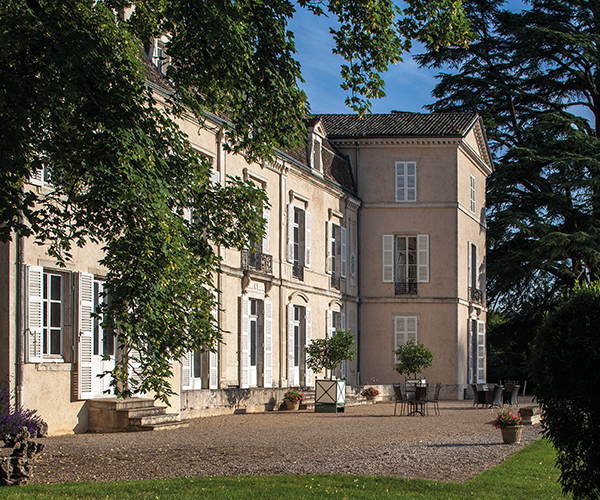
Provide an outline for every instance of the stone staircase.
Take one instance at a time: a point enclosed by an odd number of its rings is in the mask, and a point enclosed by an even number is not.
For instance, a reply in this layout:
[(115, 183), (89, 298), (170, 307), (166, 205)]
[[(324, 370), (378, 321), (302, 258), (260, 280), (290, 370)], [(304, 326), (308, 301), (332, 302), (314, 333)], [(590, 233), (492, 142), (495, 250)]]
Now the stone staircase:
[(124, 432), (149, 431), (165, 430), (188, 426), (188, 422), (182, 422), (178, 414), (166, 412), (167, 406), (155, 406), (155, 400), (147, 398), (132, 398), (128, 399), (108, 398), (101, 398), (88, 401), (88, 432), (95, 433)]

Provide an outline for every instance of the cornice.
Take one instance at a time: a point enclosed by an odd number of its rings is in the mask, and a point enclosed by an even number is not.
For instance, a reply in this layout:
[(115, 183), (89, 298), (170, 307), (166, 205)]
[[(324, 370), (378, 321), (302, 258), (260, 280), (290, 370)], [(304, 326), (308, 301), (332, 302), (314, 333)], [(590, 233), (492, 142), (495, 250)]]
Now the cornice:
[(440, 147), (457, 146), (462, 140), (462, 138), (354, 138), (342, 139), (330, 138), (329, 141), (339, 147), (356, 147), (356, 144), (362, 148), (382, 148), (402, 146), (425, 147), (430, 147), (435, 146)]

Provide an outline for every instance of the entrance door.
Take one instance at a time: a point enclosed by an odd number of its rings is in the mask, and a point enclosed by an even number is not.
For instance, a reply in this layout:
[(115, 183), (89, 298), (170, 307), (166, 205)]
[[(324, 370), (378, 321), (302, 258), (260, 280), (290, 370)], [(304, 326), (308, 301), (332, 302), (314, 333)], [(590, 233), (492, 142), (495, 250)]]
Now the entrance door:
[[(110, 384), (112, 377), (108, 374), (102, 377), (99, 376), (115, 368), (115, 337), (113, 332), (102, 327), (102, 316), (100, 315), (93, 318), (93, 341), (92, 364), (92, 393), (94, 397), (105, 395), (110, 395), (104, 392), (110, 390)], [(94, 279), (94, 288), (93, 292), (94, 302), (94, 311), (97, 311), (98, 306), (101, 302), (106, 300), (106, 297), (100, 297), (103, 290), (103, 282)]]

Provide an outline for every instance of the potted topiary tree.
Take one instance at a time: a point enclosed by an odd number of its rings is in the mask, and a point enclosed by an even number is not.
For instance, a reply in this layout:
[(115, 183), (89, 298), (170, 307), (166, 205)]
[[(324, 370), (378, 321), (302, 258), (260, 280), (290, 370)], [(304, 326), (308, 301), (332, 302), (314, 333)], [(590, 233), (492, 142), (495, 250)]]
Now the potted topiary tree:
[(418, 343), (412, 338), (405, 343), (398, 346), (394, 353), (397, 357), (398, 361), (395, 368), (400, 375), (406, 374), (407, 375), (413, 374), (413, 378), (416, 379), (418, 374), (433, 364), (433, 353), (422, 344)]
[(322, 339), (314, 339), (306, 349), (307, 356), (307, 367), (315, 371), (325, 370), (326, 374), (329, 370), (329, 379), (317, 379), (315, 393), (315, 412), (345, 412), (345, 393), (346, 381), (342, 379), (333, 380), (333, 371), (344, 361), (354, 361), (356, 350), (353, 336), (348, 332), (337, 330), (333, 336)]

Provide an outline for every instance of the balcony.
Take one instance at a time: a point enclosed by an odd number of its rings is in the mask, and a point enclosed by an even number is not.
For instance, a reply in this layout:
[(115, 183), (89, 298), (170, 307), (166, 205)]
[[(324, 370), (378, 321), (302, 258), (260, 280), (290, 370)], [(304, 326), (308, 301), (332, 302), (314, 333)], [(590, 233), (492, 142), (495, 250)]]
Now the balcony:
[(336, 276), (332, 275), (330, 280), (330, 284), (331, 288), (339, 291), (340, 289), (340, 278)]
[(395, 295), (418, 295), (418, 285), (416, 280), (403, 280), (405, 281), (395, 282)]
[(475, 288), (469, 287), (468, 292), (469, 300), (470, 302), (474, 302), (479, 304), (483, 304), (483, 291)]
[(300, 281), (304, 281), (304, 267), (299, 264), (300, 263), (294, 262), (292, 266), (292, 277)]
[(252, 252), (246, 249), (241, 251), (241, 267), (245, 270), (251, 270), (261, 272), (267, 274), (272, 274), (272, 256), (270, 255), (259, 252)]

